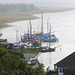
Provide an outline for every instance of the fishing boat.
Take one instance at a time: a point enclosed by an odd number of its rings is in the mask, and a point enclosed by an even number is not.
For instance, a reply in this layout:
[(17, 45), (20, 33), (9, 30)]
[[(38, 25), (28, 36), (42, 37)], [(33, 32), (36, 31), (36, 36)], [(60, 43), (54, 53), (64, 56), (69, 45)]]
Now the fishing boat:
[(48, 34), (44, 36), (50, 36), (48, 38), (47, 40), (49, 43), (49, 47), (45, 47), (45, 50), (44, 48), (40, 50), (42, 51), (40, 52), (50, 52), (55, 51), (55, 48), (51, 48), (50, 46), (51, 42), (49, 42), (49, 39), (51, 39), (51, 35), (52, 37), (51, 32), (51, 27), (49, 31), (50, 31), (50, 34), (48, 35)]
[(37, 33), (35, 34), (37, 39), (40, 41), (45, 42), (55, 42), (59, 39), (55, 36), (54, 32), (53, 34), (50, 26), (50, 32), (44, 33)]
[(21, 36), (21, 42), (27, 43), (32, 45), (30, 46), (36, 47), (40, 47), (41, 43), (35, 36), (36, 35), (32, 34), (32, 30), (31, 19), (30, 21), (30, 32), (29, 30), (29, 26), (28, 29), (28, 33)]
[(38, 39), (43, 42), (55, 42), (59, 39), (57, 38), (56, 37), (54, 34), (49, 35), (51, 34), (49, 33), (45, 33), (47, 34), (36, 34), (37, 39)]
[(41, 52), (51, 52), (55, 51), (55, 48), (47, 48), (49, 49), (41, 50)]
[(55, 48), (57, 47), (51, 48), (49, 43), (49, 47), (47, 46), (34, 48), (34, 50), (41, 52), (51, 52), (55, 51)]
[[(35, 34), (37, 39), (38, 39), (43, 42), (55, 42), (59, 39), (58, 38), (57, 39), (55, 35), (54, 32), (52, 34), (52, 27), (50, 23), (48, 21), (47, 23), (47, 33), (44, 33), (43, 30), (44, 30), (43, 27), (43, 12), (42, 15), (42, 20), (41, 18), (42, 22), (41, 29), (41, 33), (37, 33)], [(49, 29), (51, 31), (48, 32)]]
[[(29, 20), (29, 23), (30, 23), (30, 27), (28, 27), (28, 33), (23, 35), (23, 36), (21, 36), (21, 42), (27, 43), (28, 46), (30, 45), (31, 47), (41, 47), (41, 44), (42, 42), (56, 42), (58, 40), (58, 38), (57, 39), (53, 32), (53, 34), (51, 29), (51, 24), (49, 24), (50, 28), (48, 27), (48, 22), (47, 22), (47, 33), (45, 33), (43, 32), (43, 14), (42, 14), (42, 25), (41, 25), (41, 33), (37, 33), (35, 34), (36, 33), (32, 34), (32, 25), (31, 25), (31, 20)], [(49, 28), (49, 32), (48, 32), (48, 28)], [(47, 50), (50, 51), (47, 49), (46, 52)], [(51, 49), (51, 48), (48, 48)], [(30, 29), (29, 29), (30, 28)], [(53, 49), (52, 50), (53, 50)]]

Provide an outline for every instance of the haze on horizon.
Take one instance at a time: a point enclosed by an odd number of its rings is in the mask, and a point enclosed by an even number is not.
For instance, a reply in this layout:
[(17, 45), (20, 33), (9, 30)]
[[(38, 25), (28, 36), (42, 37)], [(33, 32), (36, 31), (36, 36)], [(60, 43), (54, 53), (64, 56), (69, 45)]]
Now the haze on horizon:
[(18, 4), (22, 3), (27, 4), (34, 4), (36, 6), (41, 6), (44, 7), (42, 6), (50, 7), (48, 6), (57, 7), (75, 7), (75, 0), (0, 0), (0, 4)]

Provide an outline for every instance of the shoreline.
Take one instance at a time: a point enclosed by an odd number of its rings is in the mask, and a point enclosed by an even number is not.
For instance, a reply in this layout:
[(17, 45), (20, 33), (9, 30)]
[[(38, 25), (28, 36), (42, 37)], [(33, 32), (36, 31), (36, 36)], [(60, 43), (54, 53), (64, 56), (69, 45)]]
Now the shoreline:
[(71, 7), (40, 7), (40, 10), (43, 10), (45, 14), (46, 13), (50, 13), (63, 12), (68, 11), (75, 10), (75, 8)]
[(10, 12), (4, 13), (0, 13), (0, 29), (3, 28), (10, 27), (11, 25), (6, 24), (8, 23), (18, 21), (20, 21), (32, 19), (37, 19), (39, 17), (34, 16), (34, 14), (38, 14), (42, 12), (43, 10), (43, 13), (54, 13), (68, 11), (75, 10), (75, 8), (67, 7), (39, 7), (39, 10), (38, 11), (30, 12)]

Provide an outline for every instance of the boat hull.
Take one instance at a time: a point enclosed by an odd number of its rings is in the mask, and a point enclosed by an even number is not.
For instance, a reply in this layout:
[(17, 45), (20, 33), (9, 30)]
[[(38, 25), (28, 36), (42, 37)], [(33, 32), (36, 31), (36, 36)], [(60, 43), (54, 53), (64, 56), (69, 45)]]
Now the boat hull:
[(52, 38), (48, 39), (42, 39), (43, 42), (55, 42), (59, 39), (57, 38)]
[(40, 51), (42, 52), (51, 52), (55, 51), (55, 48), (48, 48), (50, 49), (42, 50)]

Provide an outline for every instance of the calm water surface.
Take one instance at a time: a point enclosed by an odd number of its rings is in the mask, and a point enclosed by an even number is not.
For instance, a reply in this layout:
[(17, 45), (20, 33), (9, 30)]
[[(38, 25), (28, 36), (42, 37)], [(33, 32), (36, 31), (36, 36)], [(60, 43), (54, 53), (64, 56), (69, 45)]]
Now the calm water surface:
[[(75, 51), (75, 11), (73, 10), (74, 11), (70, 11), (55, 13), (45, 13), (44, 16), (44, 32), (47, 32), (47, 21), (49, 17), (49, 23), (51, 23), (51, 25), (56, 36), (59, 40), (60, 41), (51, 46), (54, 47), (59, 46), (56, 48), (55, 52), (51, 52), (43, 53), (38, 57), (39, 62), (43, 63), (45, 67), (44, 66), (45, 71), (49, 65), (50, 69), (53, 69), (54, 64), (56, 63), (70, 54)], [(15, 27), (10, 27), (0, 30), (0, 32), (4, 33), (3, 34), (2, 38), (7, 38), (8, 40), (8, 42), (12, 42), (13, 43), (17, 41), (16, 38), (16, 30), (17, 32), (18, 41), (20, 40), (20, 36), (27, 32), (29, 25), (29, 21), (19, 21), (17, 22), (9, 23), (7, 24), (12, 25)], [(38, 16), (40, 18), (38, 19), (30, 21), (32, 22), (33, 31), (40, 32), (41, 30), (40, 31), (41, 23), (41, 16), (42, 15), (38, 14), (34, 16)], [(59, 44), (60, 45), (61, 45), (60, 47)]]

